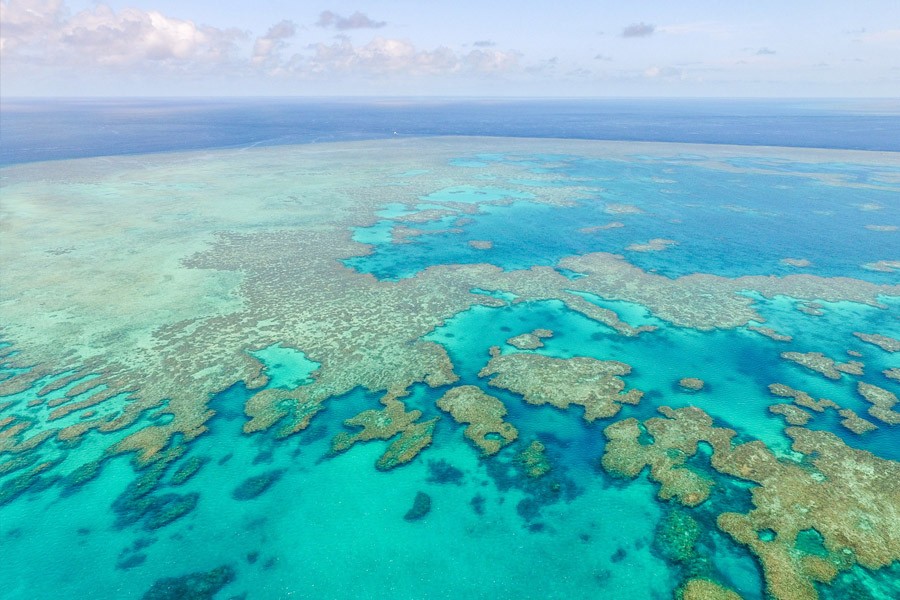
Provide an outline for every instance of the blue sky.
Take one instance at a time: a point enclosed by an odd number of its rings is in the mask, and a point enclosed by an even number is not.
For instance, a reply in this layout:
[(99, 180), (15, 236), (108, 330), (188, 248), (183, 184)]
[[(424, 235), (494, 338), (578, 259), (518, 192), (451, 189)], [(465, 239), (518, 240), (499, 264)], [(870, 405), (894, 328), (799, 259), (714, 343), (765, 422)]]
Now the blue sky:
[(1, 0), (0, 5), (0, 89), (3, 95), (91, 96), (96, 95), (422, 95), (507, 96), (900, 97), (900, 0), (715, 2), (711, 1), (559, 1), (383, 0), (376, 2), (281, 0), (194, 2), (187, 0)]

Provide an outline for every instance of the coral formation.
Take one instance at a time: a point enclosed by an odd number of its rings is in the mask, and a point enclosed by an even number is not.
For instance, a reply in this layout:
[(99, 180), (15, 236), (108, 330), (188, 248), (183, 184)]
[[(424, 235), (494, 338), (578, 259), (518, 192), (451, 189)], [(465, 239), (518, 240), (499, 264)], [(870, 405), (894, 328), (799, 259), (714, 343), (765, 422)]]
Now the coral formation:
[(187, 459), (173, 474), (170, 480), (170, 485), (176, 486), (184, 484), (198, 472), (209, 459), (195, 456)]
[(678, 600), (742, 600), (740, 596), (735, 592), (711, 580), (703, 578), (696, 578), (688, 581), (678, 592)]
[(489, 240), (470, 240), (468, 243), (471, 248), (482, 250), (488, 250), (493, 248), (493, 242)]
[(577, 357), (569, 359), (558, 359), (530, 353), (516, 353), (493, 357), (481, 371), (479, 377), (495, 376), (488, 382), (490, 386), (508, 390), (523, 396), (526, 402), (537, 405), (550, 404), (561, 409), (566, 409), (572, 404), (583, 406), (585, 421), (615, 416), (624, 404), (638, 404), (643, 393), (633, 389), (623, 393), (625, 382), (618, 376), (627, 375), (631, 370), (630, 366), (617, 361), (602, 361), (586, 357)]
[(781, 259), (781, 263), (790, 266), (799, 268), (803, 268), (811, 266), (813, 264), (807, 259), (785, 258)]
[(268, 490), (283, 474), (283, 470), (274, 470), (255, 476), (249, 477), (239, 484), (232, 492), (232, 497), (236, 500), (243, 501), (256, 498)]
[(684, 510), (673, 509), (667, 512), (665, 516), (659, 523), (655, 531), (654, 543), (665, 558), (672, 561), (681, 562), (692, 560), (696, 554), (695, 546), (701, 534), (701, 528), (697, 521)]
[(340, 432), (331, 442), (331, 453), (344, 452), (357, 442), (363, 442), (375, 439), (388, 440), (398, 435), (397, 439), (391, 443), (376, 463), (376, 467), (381, 470), (387, 470), (410, 461), (432, 442), (432, 434), (438, 417), (425, 421), (417, 421), (423, 414), (418, 410), (406, 411), (405, 404), (389, 394), (382, 399), (383, 410), (367, 410), (344, 422), (347, 427), (359, 427), (363, 429), (356, 433)]
[(553, 333), (550, 329), (536, 329), (529, 333), (526, 333), (507, 339), (506, 343), (515, 347), (521, 350), (530, 350), (539, 348), (543, 346), (542, 338), (552, 337)]
[(420, 491), (416, 495), (412, 506), (404, 516), (404, 519), (408, 521), (414, 521), (422, 518), (430, 512), (431, 508), (431, 499), (429, 495)]
[(842, 373), (857, 375), (863, 375), (863, 363), (856, 361), (849, 361), (845, 363), (839, 363), (819, 352), (809, 352), (805, 353), (793, 352), (784, 352), (780, 356), (784, 359), (794, 362), (806, 368), (819, 373), (828, 378), (836, 380), (840, 379)]
[(578, 231), (578, 232), (587, 234), (609, 229), (619, 228), (625, 226), (625, 224), (620, 222), (610, 222), (603, 225), (593, 226), (581, 228)]
[(696, 378), (692, 377), (686, 377), (679, 380), (679, 386), (687, 390), (695, 391), (699, 391), (703, 389), (706, 383), (701, 379)]
[(654, 238), (645, 243), (638, 243), (632, 244), (625, 248), (626, 251), (645, 252), (656, 252), (666, 250), (669, 246), (678, 245), (678, 242), (673, 240), (658, 238)]
[(235, 570), (226, 564), (206, 572), (197, 572), (179, 577), (164, 578), (157, 580), (147, 592), (143, 595), (142, 600), (212, 600), (217, 593), (226, 585), (235, 579)]
[(868, 414), (890, 425), (896, 425), (900, 424), (900, 412), (893, 410), (893, 406), (898, 402), (896, 395), (889, 391), (874, 385), (863, 382), (858, 382), (857, 391), (864, 397), (866, 401), (874, 405), (868, 409)]
[(806, 425), (808, 421), (812, 418), (811, 414), (792, 404), (782, 404), (771, 405), (768, 410), (772, 413), (784, 416), (785, 420), (788, 424), (797, 426)]
[(521, 463), (524, 467), (528, 476), (532, 478), (540, 478), (550, 471), (551, 465), (545, 454), (546, 449), (543, 443), (538, 440), (533, 440), (530, 445), (517, 455), (517, 461)]
[(796, 305), (796, 309), (801, 312), (808, 315), (813, 316), (820, 316), (824, 315), (823, 309), (824, 307), (821, 303), (806, 301), (808, 302), (801, 302)]
[(900, 261), (894, 260), (881, 260), (874, 262), (861, 265), (863, 269), (880, 272), (887, 272), (900, 271)]
[(878, 428), (874, 424), (860, 417), (851, 409), (843, 409), (832, 400), (824, 398), (816, 400), (807, 393), (782, 384), (770, 384), (769, 391), (774, 395), (782, 397), (792, 398), (795, 406), (783, 404), (772, 406), (769, 410), (775, 414), (781, 414), (785, 416), (788, 423), (792, 425), (805, 425), (812, 415), (796, 407), (803, 407), (821, 413), (828, 409), (836, 410), (841, 418), (840, 425), (859, 435)]
[[(666, 500), (674, 498), (684, 506), (697, 506), (707, 499), (714, 484), (710, 478), (686, 465), (686, 460), (697, 453), (697, 441), (707, 441), (714, 447), (728, 447), (735, 431), (711, 428), (712, 420), (699, 409), (687, 408), (674, 410), (664, 407), (659, 409), (668, 419), (655, 418), (645, 421), (642, 426), (637, 419), (631, 418), (614, 423), (603, 430), (608, 440), (601, 464), (608, 473), (629, 479), (636, 477), (646, 466), (650, 465), (650, 478), (661, 484), (659, 498)], [(644, 445), (639, 441), (644, 430), (655, 439), (654, 444)]]
[(624, 204), (608, 203), (603, 211), (610, 215), (631, 214), (639, 214), (645, 212), (634, 205)]
[(853, 332), (853, 335), (865, 342), (875, 345), (886, 351), (891, 353), (900, 351), (900, 340), (879, 334), (866, 334), (857, 332)]
[(793, 340), (793, 336), (778, 333), (777, 331), (769, 327), (761, 326), (748, 325), (747, 329), (761, 334), (775, 341), (782, 341), (789, 342)]
[(827, 408), (838, 409), (841, 407), (831, 400), (825, 398), (816, 400), (807, 393), (803, 391), (793, 389), (783, 384), (777, 383), (769, 385), (769, 391), (774, 395), (793, 399), (794, 404), (821, 413)]
[[(495, 397), (487, 395), (475, 386), (468, 385), (451, 388), (436, 403), (440, 409), (451, 414), (459, 424), (469, 424), (464, 434), (487, 455), (496, 454), (502, 447), (518, 438), (518, 429), (502, 420), (507, 412), (502, 402)], [(499, 436), (500, 439), (488, 438), (488, 435)]]
[(842, 426), (859, 435), (861, 435), (870, 431), (877, 429), (877, 426), (866, 420), (861, 418), (852, 409), (842, 409), (837, 412), (842, 418), (840, 422)]
[[(747, 513), (726, 512), (717, 516), (718, 527), (755, 553), (762, 563), (769, 595), (779, 600), (812, 600), (818, 597), (814, 581), (829, 583), (838, 572), (858, 564), (874, 570), (900, 559), (900, 531), (891, 525), (900, 517), (900, 496), (896, 492), (896, 480), (900, 475), (900, 464), (848, 446), (831, 433), (796, 427), (787, 428), (786, 433), (793, 441), (792, 450), (808, 457), (801, 463), (777, 458), (761, 442), (733, 443), (734, 431), (712, 426), (712, 421), (702, 410), (691, 407), (674, 410), (664, 407), (659, 410), (666, 418), (651, 418), (642, 424), (632, 418), (609, 425), (605, 431), (609, 440), (602, 462), (609, 472), (633, 478), (649, 463), (652, 479), (661, 483), (660, 497), (675, 497), (687, 505), (686, 499), (701, 501), (712, 482), (687, 469), (685, 459), (696, 454), (698, 442), (705, 441), (712, 447), (711, 466), (722, 474), (756, 483), (752, 497), (754, 508)], [(799, 533), (813, 528), (822, 536), (825, 557), (796, 546)], [(643, 426), (654, 441), (646, 445), (638, 442)], [(686, 497), (683, 492), (692, 489), (699, 496)]]

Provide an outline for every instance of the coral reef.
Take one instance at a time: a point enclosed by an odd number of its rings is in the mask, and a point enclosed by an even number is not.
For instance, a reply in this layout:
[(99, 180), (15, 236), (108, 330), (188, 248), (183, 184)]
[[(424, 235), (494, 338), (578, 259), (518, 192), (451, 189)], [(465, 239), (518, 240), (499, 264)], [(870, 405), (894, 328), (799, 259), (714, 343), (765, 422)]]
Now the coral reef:
[(468, 243), (471, 248), (482, 250), (488, 250), (493, 248), (493, 242), (489, 240), (470, 240)]
[(142, 600), (212, 600), (217, 593), (226, 585), (235, 579), (235, 570), (226, 564), (206, 572), (197, 572), (179, 577), (164, 578), (157, 580), (147, 592), (142, 596)]
[(873, 424), (861, 418), (852, 409), (843, 409), (836, 403), (829, 399), (824, 398), (816, 400), (807, 393), (782, 384), (770, 384), (769, 389), (770, 393), (777, 396), (791, 398), (796, 406), (781, 404), (770, 407), (771, 413), (784, 415), (788, 423), (792, 425), (805, 425), (812, 415), (796, 407), (803, 407), (821, 413), (828, 409), (836, 410), (841, 418), (840, 424), (849, 430), (859, 435), (878, 428)]
[(900, 261), (894, 260), (881, 260), (874, 262), (861, 265), (863, 269), (880, 272), (887, 272), (900, 271)]
[(578, 229), (578, 232), (586, 234), (593, 233), (600, 231), (605, 230), (623, 227), (626, 225), (620, 222), (610, 222), (603, 225), (594, 226), (586, 227)]
[(703, 578), (696, 578), (688, 581), (683, 588), (680, 589), (677, 596), (678, 600), (742, 600), (740, 596), (735, 592), (711, 580)]
[(769, 385), (769, 391), (774, 395), (781, 397), (792, 398), (795, 404), (821, 413), (827, 408), (840, 409), (839, 405), (828, 399), (822, 399), (816, 400), (807, 393), (802, 391), (793, 389), (783, 384), (777, 383)]
[(625, 248), (626, 251), (645, 252), (656, 252), (666, 250), (669, 246), (678, 245), (678, 242), (673, 240), (658, 238), (654, 238), (645, 243), (638, 243), (632, 244)]
[(184, 484), (198, 472), (209, 459), (195, 456), (187, 459), (173, 474), (170, 481), (170, 485), (176, 486)]
[(682, 388), (688, 390), (695, 391), (699, 391), (703, 389), (706, 383), (701, 379), (696, 378), (692, 377), (687, 377), (679, 380), (678, 384)]
[[(822, 314), (815, 301), (850, 301), (884, 309), (883, 296), (900, 297), (900, 286), (810, 275), (726, 277), (703, 274), (669, 277), (641, 269), (616, 254), (596, 252), (562, 258), (556, 265), (507, 270), (488, 264), (435, 266), (407, 279), (382, 281), (348, 267), (373, 247), (357, 241), (388, 203), (437, 205), (394, 219), (393, 240), (409, 240), (429, 230), (402, 225), (455, 219), (459, 227), (485, 203), (535, 202), (551, 206), (573, 206), (597, 188), (516, 184), (522, 166), (498, 163), (492, 171), (508, 190), (469, 186), (447, 162), (472, 144), (487, 148), (497, 140), (398, 140), (384, 153), (384, 143), (271, 149), (258, 152), (114, 158), (3, 169), (3, 339), (12, 343), (0, 349), (9, 376), (0, 381), (1, 504), (59, 483), (67, 495), (98, 476), (109, 460), (123, 454), (134, 460), (135, 478), (114, 504), (118, 525), (157, 529), (191, 514), (200, 497), (165, 488), (188, 483), (204, 465), (203, 458), (184, 454), (214, 418), (208, 398), (238, 383), (255, 392), (244, 407), (246, 435), (271, 429), (270, 440), (302, 432), (330, 401), (356, 389), (383, 396), (380, 406), (345, 421), (350, 429), (332, 440), (333, 452), (345, 451), (358, 441), (386, 440), (387, 449), (376, 465), (385, 470), (411, 460), (430, 443), (437, 418), (426, 420), (399, 400), (414, 383), (445, 389), (459, 381), (445, 347), (423, 339), (437, 326), (474, 305), (501, 307), (507, 302), (471, 290), (500, 290), (519, 303), (553, 299), (609, 328), (614, 349), (656, 326), (633, 327), (588, 297), (639, 304), (668, 325), (706, 331), (744, 327), (778, 341), (790, 338), (765, 327), (750, 289), (764, 297), (791, 296), (806, 313)], [(628, 420), (612, 425), (605, 464), (629, 477), (648, 465), (662, 495), (690, 506), (702, 503), (715, 484), (696, 456), (701, 441), (713, 446), (712, 465), (723, 474), (755, 482), (756, 509), (746, 516), (721, 518), (723, 528), (761, 557), (773, 596), (790, 599), (810, 597), (812, 583), (854, 562), (875, 569), (897, 551), (890, 525), (898, 521), (883, 477), (896, 482), (895, 470), (813, 432), (788, 430), (803, 461), (778, 460), (758, 444), (733, 445), (731, 433), (681, 408), (644, 423)], [(580, 358), (563, 360), (522, 353), (500, 356), (498, 350), (482, 373), (495, 386), (522, 395), (528, 403), (583, 407), (586, 421), (611, 417), (640, 398), (641, 391), (625, 391), (626, 363)], [(488, 461), (497, 481), (512, 470), (528, 496), (517, 508), (528, 520), (569, 492), (559, 475), (566, 462), (549, 465), (543, 443), (535, 441), (514, 459), (506, 451)], [(510, 443), (515, 427), (502, 421), (504, 407), (485, 393), (450, 391), (444, 399), (485, 454)], [(252, 353), (273, 343), (301, 350), (320, 366), (304, 384), (276, 387)], [(150, 598), (213, 596), (207, 583), (231, 578), (226, 568), (165, 581)], [(797, 421), (801, 409), (838, 411), (844, 426), (859, 433), (876, 427), (851, 411), (792, 389), (794, 402), (775, 409)], [(896, 424), (895, 395), (878, 387), (858, 386), (874, 417)], [(792, 548), (794, 539), (812, 528), (820, 528), (828, 554), (817, 558)], [(602, 156), (625, 146), (545, 141), (547, 147)], [(691, 579), (681, 596), (731, 597), (710, 579)], [(278, 478), (274, 471), (244, 481), (237, 496), (256, 497)], [(816, 361), (824, 374), (862, 373), (861, 364)], [(393, 187), (393, 175), (414, 165), (430, 173)], [(457, 482), (462, 475), (453, 467), (429, 468), (436, 481)], [(636, 215), (644, 210), (629, 204), (598, 204), (609, 214)], [(890, 259), (865, 266), (888, 274), (900, 266)], [(580, 230), (588, 234), (625, 225), (614, 222)], [(79, 207), (58, 219), (60, 202)], [(524, 141), (509, 140), (510, 147), (534, 148)], [(289, 196), (283, 194), (285, 181), (295, 182)], [(119, 562), (129, 569), (138, 554)], [(516, 336), (520, 347), (536, 341)], [(771, 528), (774, 539), (759, 538)]]
[(853, 335), (865, 342), (875, 345), (886, 351), (891, 353), (900, 351), (900, 340), (879, 334), (866, 334), (857, 332), (853, 332)]
[(604, 212), (611, 215), (632, 214), (639, 214), (645, 212), (634, 205), (610, 203), (604, 207)]
[(424, 209), (401, 216), (393, 217), (392, 220), (407, 223), (422, 224), (443, 219), (444, 217), (456, 215), (458, 211), (445, 209)]
[(861, 435), (870, 431), (877, 429), (877, 426), (866, 420), (861, 418), (852, 409), (842, 409), (837, 412), (842, 418), (840, 422), (842, 426), (859, 435)]
[[(711, 428), (712, 421), (703, 411), (693, 408), (671, 409), (664, 407), (659, 409), (668, 419), (655, 418), (647, 420), (641, 425), (634, 417), (609, 425), (604, 431), (608, 441), (601, 463), (608, 473), (628, 479), (636, 477), (646, 466), (650, 465), (650, 478), (661, 484), (659, 498), (666, 500), (674, 498), (684, 506), (697, 506), (707, 499), (714, 484), (710, 478), (686, 465), (687, 459), (697, 454), (697, 441), (706, 441), (716, 448), (728, 447), (735, 431)], [(639, 441), (644, 430), (655, 439), (654, 444), (644, 445)]]
[(794, 405), (784, 403), (770, 406), (768, 410), (772, 413), (784, 416), (785, 420), (788, 424), (797, 426), (806, 425), (813, 415)]
[[(487, 455), (496, 454), (502, 447), (518, 438), (518, 430), (502, 419), (507, 413), (506, 408), (500, 400), (483, 392), (476, 386), (467, 385), (451, 388), (436, 403), (440, 409), (451, 414), (458, 423), (468, 425), (465, 430), (465, 436), (469, 439)], [(500, 436), (500, 439), (488, 438), (488, 435)]]
[(891, 225), (866, 225), (865, 228), (873, 231), (886, 232), (890, 232), (897, 231), (900, 227)]
[(539, 348), (543, 346), (542, 338), (552, 337), (554, 331), (547, 329), (536, 329), (529, 333), (526, 333), (507, 339), (506, 343), (515, 347), (521, 350), (530, 350)]
[(463, 472), (459, 469), (453, 466), (446, 460), (442, 459), (437, 461), (433, 460), (428, 460), (428, 467), (429, 475), (427, 481), (431, 483), (461, 485), (464, 478)]
[(410, 461), (421, 451), (431, 443), (433, 431), (438, 417), (422, 422), (417, 422), (423, 413), (418, 410), (407, 411), (404, 404), (390, 394), (382, 398), (383, 410), (367, 410), (344, 422), (347, 427), (361, 427), (362, 430), (354, 434), (342, 432), (333, 439), (331, 445), (331, 453), (338, 453), (348, 450), (353, 444), (375, 439), (388, 440), (400, 434), (398, 438), (389, 445), (385, 452), (376, 463), (376, 467), (381, 470), (387, 470)]
[(761, 334), (775, 341), (782, 341), (789, 342), (793, 340), (793, 336), (778, 333), (777, 331), (769, 327), (761, 326), (748, 325), (747, 329)]
[(561, 409), (566, 409), (572, 404), (584, 406), (584, 419), (588, 421), (615, 416), (624, 404), (638, 404), (643, 393), (633, 389), (623, 393), (625, 382), (618, 376), (627, 375), (631, 370), (630, 366), (617, 361), (602, 361), (585, 357), (558, 359), (530, 353), (516, 353), (493, 357), (481, 371), (479, 377), (495, 376), (488, 381), (490, 386), (508, 390), (523, 396), (526, 402), (537, 405), (550, 404)]
[(268, 490), (274, 483), (280, 479), (283, 474), (283, 470), (274, 470), (255, 476), (249, 477), (239, 484), (232, 492), (232, 496), (235, 500), (244, 501), (256, 498)]
[(540, 478), (550, 471), (551, 465), (545, 454), (546, 449), (543, 443), (538, 440), (533, 440), (528, 447), (518, 454), (516, 460), (521, 463), (524, 467), (528, 476), (532, 478)]
[(681, 562), (692, 560), (696, 557), (696, 545), (701, 533), (701, 527), (693, 517), (683, 510), (673, 509), (666, 513), (665, 517), (659, 522), (655, 532), (654, 543), (661, 553), (667, 560)]
[(784, 359), (794, 362), (806, 368), (817, 372), (830, 379), (839, 380), (842, 373), (857, 375), (863, 375), (863, 363), (856, 361), (849, 361), (845, 363), (839, 363), (819, 352), (809, 352), (805, 353), (793, 352), (784, 352), (780, 356)]
[[(792, 449), (806, 457), (801, 463), (777, 458), (760, 441), (733, 445), (734, 431), (713, 427), (711, 418), (695, 407), (672, 410), (664, 407), (659, 410), (666, 418), (651, 418), (642, 424), (654, 442), (645, 445), (638, 442), (642, 425), (633, 418), (606, 427), (608, 442), (602, 465), (612, 473), (634, 478), (647, 464), (651, 464), (651, 478), (661, 483), (660, 497), (675, 497), (686, 504), (683, 490), (693, 487), (700, 491), (713, 484), (684, 467), (685, 458), (695, 454), (700, 440), (712, 445), (711, 467), (724, 475), (757, 483), (752, 498), (754, 508), (745, 514), (729, 512), (718, 515), (717, 526), (753, 552), (762, 563), (768, 594), (779, 600), (812, 600), (818, 597), (814, 582), (831, 582), (838, 572), (858, 564), (874, 570), (900, 559), (900, 530), (892, 526), (900, 516), (900, 496), (896, 492), (896, 480), (900, 475), (900, 464), (848, 446), (831, 433), (796, 427), (787, 428), (786, 433), (793, 441)], [(805, 530), (816, 530), (822, 537), (825, 556), (797, 546), (798, 535)], [(694, 477), (678, 477), (678, 472)]]
[(825, 307), (821, 304), (816, 302), (801, 302), (796, 305), (796, 309), (801, 312), (808, 315), (813, 316), (822, 316), (824, 313), (822, 309)]
[(404, 516), (404, 520), (410, 521), (419, 520), (428, 514), (431, 509), (431, 499), (429, 495), (420, 491), (416, 495), (412, 506)]
[(809, 260), (805, 259), (787, 258), (783, 258), (780, 262), (786, 265), (799, 268), (803, 268), (811, 266), (812, 264)]
[(893, 406), (898, 402), (896, 395), (889, 391), (874, 385), (863, 382), (858, 382), (857, 391), (864, 397), (866, 401), (874, 405), (868, 409), (868, 414), (877, 419), (890, 425), (896, 425), (900, 424), (900, 412), (893, 410)]

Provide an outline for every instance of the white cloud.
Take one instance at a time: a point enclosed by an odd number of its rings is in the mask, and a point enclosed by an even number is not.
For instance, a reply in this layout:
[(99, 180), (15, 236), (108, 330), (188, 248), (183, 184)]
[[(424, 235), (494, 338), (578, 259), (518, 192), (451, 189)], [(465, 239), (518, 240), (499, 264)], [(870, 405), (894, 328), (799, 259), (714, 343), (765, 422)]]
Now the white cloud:
[(117, 14), (108, 5), (100, 4), (69, 17), (60, 0), (11, 0), (5, 4), (0, 3), (0, 23), (2, 30), (0, 41), (4, 61), (18, 61), (32, 64), (94, 66), (129, 66), (141, 64), (198, 65), (227, 61), (236, 41), (244, 35), (236, 29), (224, 30), (196, 24), (192, 21), (168, 17), (157, 11), (144, 11), (134, 8), (123, 9)]
[(291, 71), (300, 73), (319, 74), (332, 73), (366, 75), (383, 75), (390, 74), (415, 76), (460, 73), (492, 73), (516, 69), (519, 54), (491, 49), (478, 49), (465, 54), (458, 54), (446, 47), (441, 46), (433, 50), (418, 49), (410, 41), (377, 37), (363, 46), (354, 46), (350, 40), (344, 39), (332, 44), (315, 44), (312, 48), (316, 51), (312, 57), (295, 56), (291, 62)]
[(670, 67), (665, 67), (653, 66), (644, 70), (643, 75), (649, 79), (658, 79), (668, 81), (675, 81), (684, 79), (684, 76), (681, 70)]
[(269, 29), (265, 36), (258, 37), (254, 44), (252, 60), (254, 64), (261, 64), (271, 59), (287, 46), (285, 40), (294, 36), (296, 31), (296, 25), (292, 22), (287, 20), (283, 20)]
[(860, 39), (865, 42), (876, 43), (887, 43), (889, 44), (900, 43), (900, 29), (887, 29), (889, 30), (876, 31), (863, 33), (860, 35)]
[(718, 38), (726, 38), (730, 37), (734, 34), (734, 30), (730, 27), (716, 22), (707, 21), (691, 23), (660, 26), (656, 27), (656, 32), (674, 35), (697, 35), (710, 36)]
[(387, 24), (383, 21), (375, 21), (359, 11), (355, 12), (348, 17), (343, 17), (331, 11), (323, 11), (320, 15), (318, 22), (315, 24), (321, 27), (332, 27), (339, 30), (343, 30), (369, 28), (381, 28)]

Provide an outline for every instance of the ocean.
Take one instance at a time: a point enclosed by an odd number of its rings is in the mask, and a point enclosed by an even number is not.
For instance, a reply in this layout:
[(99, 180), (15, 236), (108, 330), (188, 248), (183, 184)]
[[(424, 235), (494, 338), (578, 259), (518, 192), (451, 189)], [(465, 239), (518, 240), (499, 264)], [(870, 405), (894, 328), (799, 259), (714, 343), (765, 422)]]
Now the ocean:
[(3, 100), (0, 117), (0, 598), (178, 599), (393, 598), (776, 600), (892, 599), (900, 596), (900, 495), (900, 405), (900, 109), (891, 101), (805, 100), (56, 100)]
[(0, 108), (0, 165), (37, 161), (115, 155), (377, 139), (399, 136), (458, 135), (700, 143), (900, 151), (899, 103), (889, 100), (791, 100), (617, 99), (571, 100), (349, 99), (12, 99), (4, 99)]

